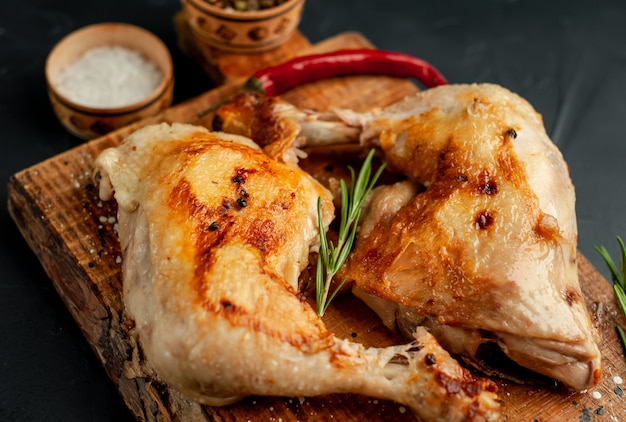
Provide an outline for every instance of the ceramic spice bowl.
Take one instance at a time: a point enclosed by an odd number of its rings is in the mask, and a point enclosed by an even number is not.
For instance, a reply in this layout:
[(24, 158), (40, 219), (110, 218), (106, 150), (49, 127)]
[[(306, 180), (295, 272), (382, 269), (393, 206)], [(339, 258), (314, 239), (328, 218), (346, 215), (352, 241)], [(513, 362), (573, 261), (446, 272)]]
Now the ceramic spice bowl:
[(265, 9), (250, 11), (239, 11), (214, 5), (207, 0), (182, 0), (183, 8), (187, 22), (195, 37), (213, 47), (227, 52), (242, 53), (258, 53), (276, 48), (282, 43), (287, 40), (300, 23), (304, 0), (288, 0), (276, 6)]
[(153, 116), (170, 105), (172, 101), (174, 80), (172, 60), (168, 49), (160, 39), (145, 29), (125, 23), (100, 23), (81, 28), (64, 37), (51, 51), (46, 62), (45, 73), (49, 96), (54, 112), (69, 132), (85, 140), (97, 137), (146, 117)]

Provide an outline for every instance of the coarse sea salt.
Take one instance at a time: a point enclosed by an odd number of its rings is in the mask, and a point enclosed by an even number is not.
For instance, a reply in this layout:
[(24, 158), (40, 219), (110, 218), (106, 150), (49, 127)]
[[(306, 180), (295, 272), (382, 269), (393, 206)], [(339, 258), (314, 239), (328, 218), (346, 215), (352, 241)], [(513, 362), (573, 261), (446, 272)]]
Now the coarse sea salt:
[(163, 74), (155, 64), (143, 56), (140, 52), (117, 45), (112, 45), (93, 48), (85, 53), (74, 62), (67, 66), (59, 75), (55, 83), (58, 90), (63, 96), (76, 103), (84, 106), (96, 108), (114, 108), (127, 106), (138, 102), (146, 98), (156, 89), (163, 79)]

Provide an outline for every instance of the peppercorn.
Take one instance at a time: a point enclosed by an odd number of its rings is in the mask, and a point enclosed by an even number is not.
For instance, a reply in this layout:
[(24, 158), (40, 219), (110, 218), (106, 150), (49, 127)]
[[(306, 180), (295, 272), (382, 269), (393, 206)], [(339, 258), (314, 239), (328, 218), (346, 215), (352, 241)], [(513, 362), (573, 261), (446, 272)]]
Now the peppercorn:
[(436, 357), (434, 354), (430, 353), (427, 353), (425, 357), (425, 364), (428, 366), (432, 366), (432, 365), (436, 364)]

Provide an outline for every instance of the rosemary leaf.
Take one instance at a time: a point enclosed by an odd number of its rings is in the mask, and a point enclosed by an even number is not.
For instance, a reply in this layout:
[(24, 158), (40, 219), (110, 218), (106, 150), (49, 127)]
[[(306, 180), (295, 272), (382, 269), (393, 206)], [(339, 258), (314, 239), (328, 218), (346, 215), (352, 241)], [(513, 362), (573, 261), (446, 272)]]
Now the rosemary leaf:
[(342, 281), (330, 295), (327, 300), (322, 310), (321, 317), (325, 313), (329, 306), (331, 302), (346, 282), (348, 280), (344, 279)]
[[(323, 259), (321, 253), (319, 253), (318, 256), (316, 274), (316, 287), (315, 291), (316, 295), (316, 302), (317, 304), (321, 303), (323, 291), (324, 290), (323, 281), (324, 278), (323, 271), (324, 266), (322, 260)], [(320, 309), (318, 305), (317, 311), (319, 312)]]
[(336, 245), (329, 241), (324, 230), (321, 213), (321, 198), (318, 198), (318, 223), (320, 243), (316, 274), (316, 309), (319, 316), (323, 316), (331, 302), (346, 282), (345, 278), (331, 293), (330, 289), (333, 278), (347, 259), (356, 239), (357, 229), (363, 203), (385, 168), (385, 164), (381, 165), (372, 178), (372, 162), (375, 152), (372, 148), (364, 161), (358, 175), (355, 175), (353, 168), (349, 167), (351, 178), (350, 189), (344, 179), (340, 181), (341, 203), (341, 213), (338, 237)]
[[(603, 246), (594, 246), (594, 248), (601, 256), (609, 269), (613, 283), (613, 287), (616, 295), (617, 301), (623, 313), (626, 315), (626, 246), (622, 240), (618, 235), (617, 240), (620, 247), (620, 257), (619, 270), (607, 249)], [(626, 348), (626, 334), (620, 326), (617, 326), (616, 328), (624, 348)]]
[(607, 249), (603, 246), (595, 246), (594, 248), (601, 256), (607, 265), (609, 269), (613, 283), (621, 285), (624, 284), (620, 280), (621, 275)]
[(626, 334), (623, 329), (619, 326), (616, 326), (617, 331), (620, 338), (622, 342), (622, 344), (626, 349)]
[(626, 294), (620, 285), (614, 284), (614, 290), (616, 294), (617, 299), (621, 309), (626, 315)]
[(620, 262), (621, 274), (622, 276), (619, 281), (619, 284), (622, 290), (622, 291), (626, 290), (626, 247), (623, 241), (618, 235), (617, 240), (618, 244), (619, 242), (621, 254)]

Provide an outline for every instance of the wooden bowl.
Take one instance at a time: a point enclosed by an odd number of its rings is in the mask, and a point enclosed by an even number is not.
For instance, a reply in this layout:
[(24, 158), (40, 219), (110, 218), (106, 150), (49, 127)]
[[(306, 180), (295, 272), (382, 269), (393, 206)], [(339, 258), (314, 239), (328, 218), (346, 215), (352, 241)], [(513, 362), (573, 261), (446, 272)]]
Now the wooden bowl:
[[(172, 101), (174, 80), (172, 60), (168, 49), (160, 39), (145, 29), (125, 23), (100, 23), (81, 28), (69, 34), (54, 47), (48, 56), (45, 67), (45, 73), (49, 97), (55, 114), (68, 131), (85, 140), (100, 136), (138, 120), (156, 114), (170, 105)], [(92, 49), (104, 46), (119, 46), (139, 53), (155, 65), (161, 71), (163, 78), (156, 88), (146, 97), (132, 104), (110, 107), (90, 106), (76, 102), (59, 92), (57, 85), (58, 77), (66, 68)]]
[(221, 8), (210, 4), (203, 0), (182, 0), (183, 10), (188, 24), (195, 37), (220, 50), (237, 53), (257, 53), (276, 48), (287, 39), (298, 26), (301, 18), (304, 0), (289, 0), (276, 7), (255, 11), (240, 12)]

